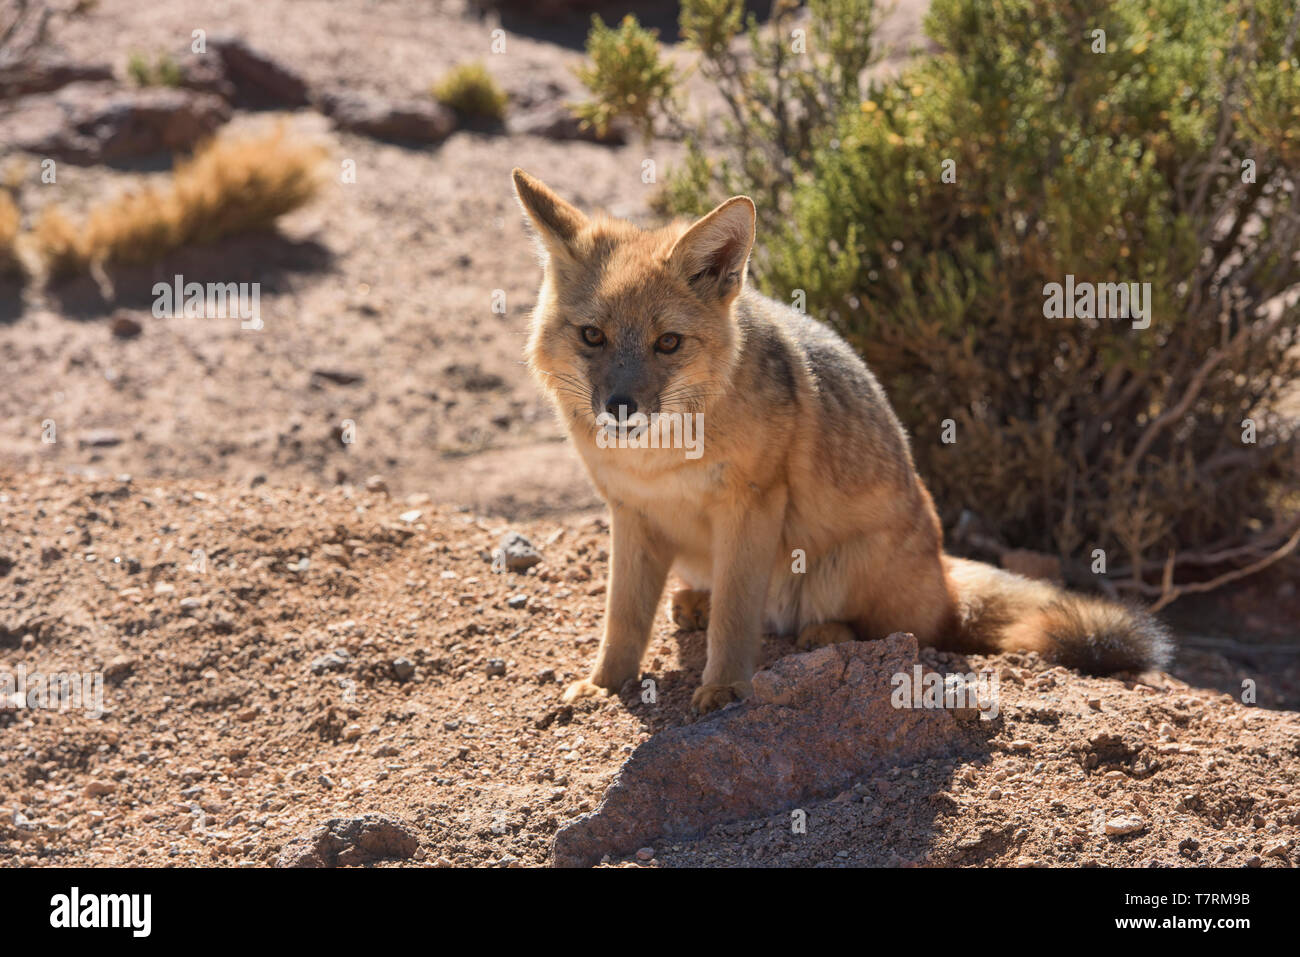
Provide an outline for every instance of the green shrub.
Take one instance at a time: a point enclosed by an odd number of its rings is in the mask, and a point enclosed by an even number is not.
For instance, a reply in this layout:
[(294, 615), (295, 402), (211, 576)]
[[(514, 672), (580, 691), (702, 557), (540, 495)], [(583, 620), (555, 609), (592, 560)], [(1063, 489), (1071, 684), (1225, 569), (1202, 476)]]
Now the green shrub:
[(488, 72), (482, 63), (472, 62), (456, 66), (434, 86), (433, 95), (441, 103), (465, 117), (478, 118), (499, 122), (504, 120), (508, 98)]
[(610, 122), (616, 118), (627, 119), (647, 136), (652, 132), (654, 117), (664, 109), (665, 98), (670, 94), (674, 81), (672, 68), (661, 58), (656, 31), (643, 29), (632, 15), (626, 15), (617, 30), (608, 27), (598, 15), (594, 15), (586, 46), (591, 63), (578, 69), (578, 77), (592, 94), (592, 100), (574, 106), (574, 114), (603, 137), (608, 131)]
[[(917, 463), (950, 525), (969, 510), (1006, 545), (1056, 553), (1075, 582), (1095, 580), (1097, 548), (1105, 551), (1104, 586), (1166, 602), (1180, 592), (1219, 583), (1295, 548), (1300, 512), (1296, 423), (1277, 413), (1279, 401), (1300, 373), (1300, 307), (1282, 294), (1299, 282), (1300, 57), (1293, 0), (934, 0), (926, 25), (938, 51), (861, 92), (857, 77), (874, 10), (869, 0), (811, 1), (807, 53), (778, 60), (775, 46), (789, 44), (788, 14), (777, 14), (774, 30), (749, 24), (752, 66), (733, 59), (739, 2), (685, 0), (683, 31), (730, 106), (734, 126), (709, 143), (699, 121), (663, 116), (695, 132), (690, 156), (664, 191), (669, 210), (696, 214), (733, 191), (754, 194), (763, 219), (755, 272), (766, 291), (788, 300), (799, 289), (810, 312), (843, 330), (873, 365), (912, 435)], [(1142, 330), (1125, 318), (1048, 318), (1045, 289), (1071, 276), (1088, 283), (1150, 283), (1150, 326)]]
[(127, 73), (132, 82), (141, 87), (155, 86), (178, 87), (183, 79), (180, 67), (173, 58), (166, 54), (159, 54), (152, 63), (142, 53), (131, 53), (127, 65)]

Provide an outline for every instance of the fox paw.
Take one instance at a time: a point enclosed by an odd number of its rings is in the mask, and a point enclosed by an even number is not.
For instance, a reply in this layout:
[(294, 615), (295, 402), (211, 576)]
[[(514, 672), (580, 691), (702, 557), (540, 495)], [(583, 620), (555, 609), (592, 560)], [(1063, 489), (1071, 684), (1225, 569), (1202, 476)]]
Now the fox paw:
[(571, 704), (580, 699), (607, 695), (611, 693), (611, 690), (596, 684), (588, 678), (584, 678), (570, 683), (562, 695), (562, 703)]
[(740, 700), (747, 695), (734, 684), (703, 684), (694, 691), (692, 698), (692, 711), (697, 714), (703, 715), (721, 708), (734, 701)]
[(705, 630), (708, 624), (710, 607), (710, 592), (683, 588), (672, 593), (670, 608), (670, 619), (677, 628), (684, 630)]
[(810, 625), (803, 629), (796, 641), (796, 646), (801, 650), (806, 651), (834, 644), (856, 640), (854, 632), (846, 624), (835, 622), (827, 622)]

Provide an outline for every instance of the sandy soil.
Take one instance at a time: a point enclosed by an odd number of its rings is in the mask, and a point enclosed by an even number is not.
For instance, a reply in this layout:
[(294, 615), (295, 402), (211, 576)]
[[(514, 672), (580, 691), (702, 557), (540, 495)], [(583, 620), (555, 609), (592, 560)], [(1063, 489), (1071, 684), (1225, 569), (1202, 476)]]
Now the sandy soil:
[[(660, 690), (651, 706), (630, 686), (621, 697), (561, 707), (559, 693), (589, 662), (602, 612), (607, 540), (601, 520), (524, 523), (516, 527), (540, 547), (545, 561), (526, 574), (493, 572), (490, 556), (507, 525), (458, 510), (343, 487), (326, 492), (208, 482), (99, 481), (7, 475), (0, 480), (5, 579), (0, 604), (0, 671), (106, 672), (104, 715), (24, 709), (0, 712), (0, 732), (13, 759), (0, 766), (0, 861), (17, 864), (265, 864), (290, 839), (325, 819), (376, 811), (404, 818), (421, 829), (419, 864), (544, 864), (557, 826), (594, 807), (626, 755), (652, 733), (690, 720), (689, 699), (703, 662), (702, 638), (660, 623), (644, 669)], [(664, 865), (739, 863), (786, 864), (1290, 864), (1300, 849), (1300, 718), (1293, 712), (1245, 706), (1205, 685), (1237, 679), (1231, 668), (1180, 672), (1201, 687), (1164, 674), (1133, 681), (1086, 678), (1021, 655), (961, 662), (960, 670), (998, 669), (1004, 718), (982, 733), (981, 755), (897, 767), (809, 807), (809, 834), (791, 835), (788, 815), (716, 828), (697, 842), (657, 847), (654, 860)], [(1136, 817), (1144, 823), (1135, 834), (1106, 836), (1105, 821)], [(792, 653), (790, 642), (768, 639), (765, 659)], [(926, 653), (929, 665), (955, 671), (947, 656)]]

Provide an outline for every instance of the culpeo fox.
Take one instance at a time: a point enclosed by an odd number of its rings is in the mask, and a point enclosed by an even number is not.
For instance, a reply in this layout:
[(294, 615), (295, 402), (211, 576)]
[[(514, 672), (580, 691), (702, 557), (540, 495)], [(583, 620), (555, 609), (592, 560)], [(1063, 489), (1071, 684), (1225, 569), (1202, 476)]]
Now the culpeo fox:
[[(589, 218), (518, 168), (513, 175), (518, 198), (541, 239), (544, 273), (527, 348), (528, 363), (554, 401), (597, 489), (610, 506), (613, 539), (604, 633), (591, 675), (568, 686), (565, 701), (612, 690), (637, 677), (669, 572), (685, 584), (672, 595), (671, 617), (681, 627), (707, 628), (707, 663), (692, 702), (696, 712), (710, 711), (749, 693), (764, 630), (796, 637), (800, 648), (911, 631), (921, 644), (977, 652), (1032, 648), (1065, 665), (1100, 672), (1163, 666), (1171, 650), (1164, 628), (1142, 612), (942, 553), (942, 530), (929, 493), (915, 471), (907, 437), (877, 380), (849, 345), (824, 326), (745, 287), (746, 271), (755, 231), (755, 206), (748, 197), (733, 197), (696, 222), (648, 230), (611, 218)], [(679, 448), (629, 448), (607, 440), (639, 414), (703, 413), (703, 454), (691, 459)]]

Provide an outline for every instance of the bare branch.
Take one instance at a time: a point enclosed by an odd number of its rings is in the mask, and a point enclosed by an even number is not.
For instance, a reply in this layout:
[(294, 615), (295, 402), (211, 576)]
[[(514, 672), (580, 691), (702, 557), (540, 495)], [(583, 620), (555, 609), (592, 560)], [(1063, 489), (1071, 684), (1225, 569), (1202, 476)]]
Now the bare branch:
[(1250, 576), (1272, 565), (1293, 552), (1300, 543), (1300, 529), (1298, 527), (1286, 543), (1269, 555), (1250, 565), (1227, 572), (1210, 580), (1175, 586), (1172, 581), (1175, 556), (1171, 553), (1163, 571), (1161, 586), (1155, 586), (1143, 584), (1139, 587), (1122, 583), (1126, 587), (1144, 594), (1159, 596), (1150, 608), (1151, 612), (1159, 611), (1183, 595), (1211, 591), (1231, 582)]

